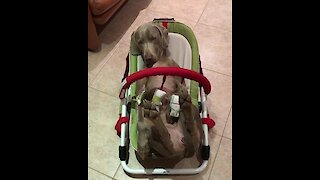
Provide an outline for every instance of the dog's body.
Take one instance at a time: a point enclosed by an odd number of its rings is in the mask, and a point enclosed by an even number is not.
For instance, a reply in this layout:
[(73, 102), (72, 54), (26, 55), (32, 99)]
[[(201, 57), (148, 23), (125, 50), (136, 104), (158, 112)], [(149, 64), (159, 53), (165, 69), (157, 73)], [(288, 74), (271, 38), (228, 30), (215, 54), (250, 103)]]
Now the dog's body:
[[(203, 133), (198, 109), (192, 103), (186, 87), (182, 83), (182, 78), (174, 76), (166, 76), (166, 79), (162, 76), (151, 76), (138, 81), (138, 91), (140, 94), (144, 90), (144, 97), (143, 101), (138, 107), (139, 114), (138, 127), (138, 148), (137, 155), (142, 165), (146, 167), (145, 163), (152, 161), (152, 156), (160, 157), (173, 160), (171, 167), (185, 157), (190, 157), (197, 153), (198, 161), (201, 162), (200, 154), (200, 150), (202, 143)], [(180, 67), (175, 61), (167, 57), (165, 52), (168, 45), (168, 31), (163, 27), (150, 22), (139, 27), (132, 35), (132, 48), (142, 55), (146, 68), (157, 67)], [(170, 97), (174, 94), (180, 97), (179, 101), (181, 108), (180, 115), (177, 119), (170, 116)], [(161, 99), (162, 105), (157, 109), (152, 100), (154, 94), (157, 89), (165, 90), (166, 94)], [(150, 167), (155, 167), (158, 163), (154, 162)]]

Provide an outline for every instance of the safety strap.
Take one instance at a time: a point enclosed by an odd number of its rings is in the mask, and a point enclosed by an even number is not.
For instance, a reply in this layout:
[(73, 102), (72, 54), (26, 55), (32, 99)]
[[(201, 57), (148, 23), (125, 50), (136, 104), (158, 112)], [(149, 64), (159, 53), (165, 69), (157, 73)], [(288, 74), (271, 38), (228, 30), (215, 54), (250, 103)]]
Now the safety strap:
[(122, 123), (126, 123), (129, 122), (129, 117), (119, 117), (119, 118), (115, 126), (115, 130), (117, 131), (117, 134), (120, 138), (121, 136), (121, 125)]
[(215, 125), (215, 121), (213, 119), (212, 120), (208, 114), (208, 117), (206, 118), (202, 118), (202, 124), (207, 124), (209, 129), (213, 128)]

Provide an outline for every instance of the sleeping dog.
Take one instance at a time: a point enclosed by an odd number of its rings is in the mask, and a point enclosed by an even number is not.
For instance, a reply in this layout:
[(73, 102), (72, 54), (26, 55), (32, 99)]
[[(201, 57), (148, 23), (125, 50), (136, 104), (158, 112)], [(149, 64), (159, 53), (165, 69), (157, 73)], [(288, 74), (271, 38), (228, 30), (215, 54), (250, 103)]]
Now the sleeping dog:
[[(160, 157), (171, 161), (170, 167), (172, 167), (182, 159), (186, 157), (191, 157), (196, 153), (199, 162), (201, 162), (201, 152), (203, 133), (198, 109), (191, 102), (191, 98), (187, 90), (182, 81), (182, 77), (170, 76), (153, 76), (137, 81), (139, 98), (138, 107), (139, 117), (138, 124), (138, 144), (137, 157), (141, 164), (150, 168), (159, 165), (154, 157)], [(154, 23), (146, 23), (138, 28), (132, 35), (131, 40), (131, 51), (141, 54), (146, 68), (157, 67), (179, 67), (175, 61), (167, 57), (165, 52), (168, 45), (169, 39), (167, 29)], [(173, 110), (172, 105), (172, 100), (175, 96), (176, 102), (180, 108)], [(162, 97), (154, 98), (159, 91), (162, 92)], [(158, 99), (156, 103), (153, 99)]]

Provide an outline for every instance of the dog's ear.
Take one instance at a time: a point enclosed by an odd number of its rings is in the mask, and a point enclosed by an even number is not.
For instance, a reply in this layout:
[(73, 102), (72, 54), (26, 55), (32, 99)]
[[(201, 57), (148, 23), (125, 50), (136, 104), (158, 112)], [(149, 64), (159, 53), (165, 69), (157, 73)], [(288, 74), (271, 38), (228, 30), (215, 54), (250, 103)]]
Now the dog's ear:
[(169, 41), (168, 31), (164, 26), (157, 24), (155, 24), (156, 28), (159, 30), (161, 38), (161, 45), (163, 49), (166, 49), (168, 47)]
[(130, 49), (130, 53), (134, 55), (140, 55), (141, 53), (140, 49), (138, 47), (138, 43), (137, 45), (135, 34), (137, 32), (133, 32), (131, 36)]

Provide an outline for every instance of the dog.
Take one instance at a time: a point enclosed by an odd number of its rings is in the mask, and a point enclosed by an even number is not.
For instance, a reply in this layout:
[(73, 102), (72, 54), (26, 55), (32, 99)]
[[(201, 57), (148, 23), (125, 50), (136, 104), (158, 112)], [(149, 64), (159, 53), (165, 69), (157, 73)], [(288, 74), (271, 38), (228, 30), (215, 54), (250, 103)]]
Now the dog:
[[(167, 159), (170, 163), (165, 167), (172, 167), (181, 160), (186, 157), (191, 157), (196, 153), (199, 162), (202, 162), (201, 155), (201, 151), (203, 135), (202, 127), (198, 109), (191, 103), (191, 99), (181, 77), (173, 76), (151, 76), (137, 81), (138, 94), (144, 93), (144, 97), (138, 105), (138, 150), (136, 153), (138, 159), (143, 166), (150, 168), (161, 164), (162, 161), (157, 161), (155, 157), (161, 157), (162, 160)], [(175, 61), (166, 56), (166, 51), (169, 43), (168, 30), (160, 25), (151, 22), (142, 25), (132, 34), (131, 41), (131, 52), (134, 54), (141, 54), (144, 62), (145, 68), (158, 67), (180, 67)], [(178, 95), (181, 108), (179, 117), (174, 117), (170, 116), (170, 99), (174, 95)], [(152, 100), (155, 92), (159, 89), (166, 91), (165, 95), (161, 97), (161, 107), (156, 107)]]
[[(165, 158), (170, 164), (166, 166), (172, 167), (181, 160), (186, 157), (192, 157), (196, 152), (199, 163), (202, 163), (201, 154), (202, 140), (204, 136), (203, 134), (201, 121), (198, 108), (191, 103), (191, 98), (185, 85), (184, 85), (181, 77), (167, 76), (164, 81), (163, 76), (150, 76), (138, 85), (138, 89), (144, 89), (144, 98), (138, 109), (139, 113), (138, 128), (138, 150), (137, 155), (138, 159), (142, 165), (147, 168), (152, 168), (158, 165), (162, 161), (152, 159), (152, 156), (161, 157)], [(179, 96), (179, 103), (181, 107), (179, 118), (170, 116), (170, 99), (173, 94)], [(178, 66), (172, 59), (166, 58), (162, 58), (157, 60), (155, 64), (152, 67)], [(159, 110), (152, 101), (154, 94), (159, 89), (166, 91), (165, 95), (160, 98), (161, 104)], [(154, 164), (147, 164), (152, 162)]]
[(169, 41), (168, 30), (164, 27), (155, 23), (151, 22), (144, 24), (137, 28), (137, 30), (132, 33), (131, 38), (131, 43), (130, 52), (136, 55), (141, 54), (143, 60), (146, 67), (148, 68), (152, 67), (155, 62), (159, 59), (166, 56), (166, 50), (168, 46)]

